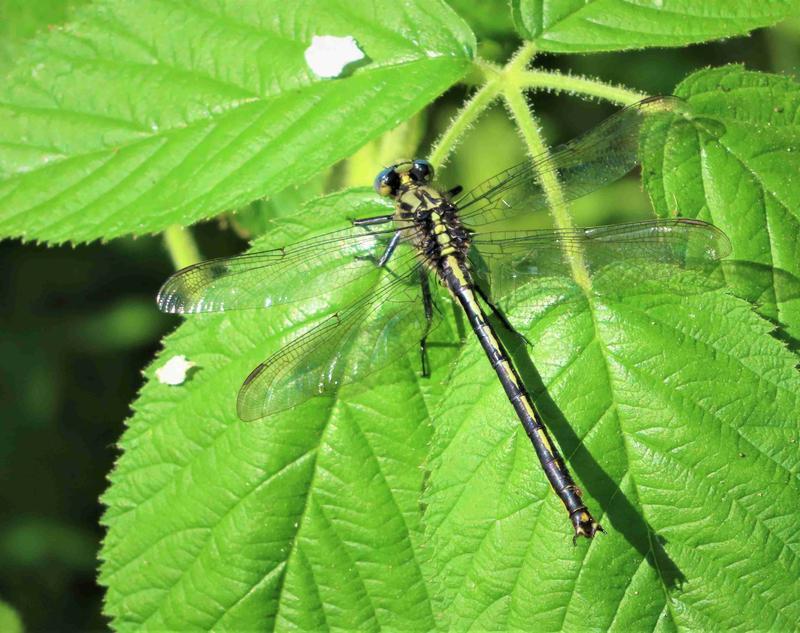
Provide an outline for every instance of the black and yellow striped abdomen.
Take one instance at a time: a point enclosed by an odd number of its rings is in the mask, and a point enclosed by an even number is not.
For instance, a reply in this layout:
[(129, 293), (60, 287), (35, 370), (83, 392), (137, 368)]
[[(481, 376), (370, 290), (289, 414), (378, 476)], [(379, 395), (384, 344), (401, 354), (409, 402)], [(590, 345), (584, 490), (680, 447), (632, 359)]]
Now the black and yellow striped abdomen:
[(447, 255), (441, 263), (441, 274), (446, 284), (467, 315), (471, 328), (478, 338), (485, 353), (497, 375), (508, 398), (534, 447), (540, 462), (553, 489), (565, 505), (574, 528), (576, 538), (580, 536), (593, 537), (597, 531), (602, 531), (600, 524), (592, 517), (582, 500), (580, 492), (565, 466), (561, 457), (549, 436), (528, 394), (503, 345), (488, 322), (486, 315), (474, 292), (470, 272), (466, 264), (452, 255)]
[(582, 536), (591, 538), (603, 528), (593, 518), (582, 501), (580, 490), (576, 486), (549, 435), (502, 343), (495, 334), (476, 295), (480, 293), (474, 284), (469, 264), (470, 233), (463, 226), (458, 216), (458, 209), (448, 198), (429, 186), (406, 183), (397, 197), (396, 223), (401, 226), (414, 226), (413, 239), (420, 256), (463, 309), (475, 334), (498, 377), (509, 400), (535, 449), (538, 458), (553, 489), (565, 506), (574, 528), (575, 538)]

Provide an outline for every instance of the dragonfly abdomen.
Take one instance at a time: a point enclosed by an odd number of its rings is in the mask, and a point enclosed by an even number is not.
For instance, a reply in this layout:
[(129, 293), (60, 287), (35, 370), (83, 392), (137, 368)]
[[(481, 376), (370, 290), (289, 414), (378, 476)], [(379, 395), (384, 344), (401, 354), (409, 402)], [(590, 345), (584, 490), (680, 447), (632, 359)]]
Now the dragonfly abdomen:
[(583, 501), (581, 495), (541, 420), (504, 346), (497, 336), (476, 296), (469, 268), (465, 261), (460, 261), (454, 254), (442, 258), (440, 275), (452, 294), (464, 310), (470, 324), (499, 379), (510, 402), (534, 448), (551, 486), (566, 508), (574, 529), (574, 538), (581, 536), (591, 538), (603, 528), (591, 515)]

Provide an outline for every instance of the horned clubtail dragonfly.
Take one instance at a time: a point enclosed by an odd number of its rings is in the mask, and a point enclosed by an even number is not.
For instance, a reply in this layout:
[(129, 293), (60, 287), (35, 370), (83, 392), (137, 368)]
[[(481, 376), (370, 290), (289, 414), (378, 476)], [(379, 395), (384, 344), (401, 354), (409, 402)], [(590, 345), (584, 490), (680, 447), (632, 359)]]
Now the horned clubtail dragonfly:
[(566, 203), (624, 176), (637, 164), (639, 138), (644, 125), (666, 115), (680, 122), (690, 118), (682, 101), (674, 97), (653, 97), (623, 109), (592, 130), (541, 158), (525, 161), (489, 179), (464, 195), (459, 188), (443, 191), (433, 186), (433, 168), (426, 159), (401, 161), (381, 171), (374, 182), (376, 193), (393, 199), (395, 212), (351, 221), (348, 227), (276, 249), (207, 261), (175, 272), (163, 285), (156, 301), (163, 312), (186, 314), (268, 307), (311, 299), (333, 302), (330, 296), (346, 287), (349, 295), (361, 297), (345, 306), (330, 305), (332, 314), (273, 354), (251, 372), (241, 387), (236, 404), (239, 418), (253, 422), (296, 406), (314, 397), (334, 395), (341, 385), (358, 381), (419, 344), (424, 375), (428, 373), (426, 340), (441, 311), (435, 303), (431, 278), (447, 289), (453, 302), (460, 306), (534, 448), (548, 481), (566, 508), (576, 537), (592, 538), (602, 527), (592, 516), (488, 315), (493, 312), (505, 328), (513, 327), (497, 305), (509, 292), (552, 275), (573, 276), (582, 269), (586, 276), (575, 293), (587, 293), (594, 277), (609, 265), (633, 266), (637, 260), (677, 268), (702, 268), (727, 255), (731, 247), (725, 235), (711, 224), (687, 218), (660, 219), (588, 228), (524, 229), (510, 226), (514, 221), (546, 212), (550, 202), (541, 181), (543, 173), (556, 176)]

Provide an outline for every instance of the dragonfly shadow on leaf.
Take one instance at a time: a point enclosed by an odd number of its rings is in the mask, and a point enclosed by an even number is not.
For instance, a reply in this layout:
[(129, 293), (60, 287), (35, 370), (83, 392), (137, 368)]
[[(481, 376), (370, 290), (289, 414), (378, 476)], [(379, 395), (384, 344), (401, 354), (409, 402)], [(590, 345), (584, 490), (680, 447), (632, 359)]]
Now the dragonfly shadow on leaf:
[(773, 336), (787, 345), (789, 349), (796, 352), (800, 349), (800, 340), (796, 337), (800, 334), (797, 330), (798, 323), (792, 323), (786, 319), (791, 318), (790, 307), (794, 301), (800, 303), (800, 280), (793, 274), (780, 268), (764, 264), (743, 260), (726, 260), (722, 265), (720, 271), (726, 285), (734, 295), (751, 303), (758, 314), (774, 326)]
[(491, 316), (496, 322), (496, 330), (506, 346), (524, 382), (564, 455), (568, 456), (570, 469), (576, 472), (585, 489), (600, 505), (614, 530), (621, 534), (628, 542), (654, 570), (667, 589), (679, 589), (687, 578), (664, 549), (666, 540), (658, 534), (621, 490), (617, 482), (608, 475), (579, 438), (558, 406), (549, 395), (540, 374), (536, 369), (527, 351), (527, 345), (522, 336), (503, 327), (498, 316)]

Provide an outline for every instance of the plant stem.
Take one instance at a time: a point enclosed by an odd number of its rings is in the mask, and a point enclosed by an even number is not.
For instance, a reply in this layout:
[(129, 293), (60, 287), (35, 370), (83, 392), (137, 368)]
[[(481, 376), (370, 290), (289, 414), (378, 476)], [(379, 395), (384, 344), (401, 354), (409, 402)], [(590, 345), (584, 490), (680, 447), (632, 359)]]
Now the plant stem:
[(518, 86), (522, 88), (552, 90), (558, 92), (569, 92), (596, 97), (623, 105), (629, 105), (637, 102), (646, 97), (646, 94), (619, 86), (608, 84), (600, 80), (587, 77), (539, 70), (527, 70), (517, 76)]
[(200, 262), (202, 258), (196, 243), (189, 229), (176, 225), (171, 225), (164, 232), (164, 237), (165, 245), (176, 269), (180, 269)]
[(534, 43), (530, 42), (524, 42), (522, 46), (515, 53), (503, 69), (507, 73), (519, 73), (525, 70), (530, 63), (534, 58), (536, 54), (536, 48)]
[[(551, 154), (540, 132), (540, 125), (529, 108), (522, 91), (510, 87), (503, 90), (503, 96), (522, 136), (529, 154), (532, 159), (536, 174), (546, 197), (557, 228), (570, 230), (573, 226), (561, 185), (556, 170), (541, 170), (537, 168)], [(590, 285), (588, 272), (581, 251), (564, 255), (570, 266), (573, 278), (586, 291)]]
[(475, 61), (475, 69), (479, 71), (486, 77), (486, 81), (481, 87), (458, 112), (447, 129), (435, 144), (429, 155), (429, 160), (436, 169), (440, 168), (445, 162), (465, 133), (500, 94), (509, 81), (509, 77), (520, 73), (532, 60), (536, 51), (534, 44), (526, 42), (514, 55), (505, 67), (499, 68), (495, 65), (479, 59)]
[(467, 102), (454, 117), (450, 125), (435, 144), (430, 153), (429, 160), (435, 169), (441, 168), (457, 145), (464, 133), (474, 124), (477, 119), (491, 104), (498, 96), (502, 87), (497, 77), (486, 82)]
[[(502, 96), (524, 140), (557, 227), (563, 229), (573, 228), (562, 187), (556, 170), (539, 170), (537, 166), (549, 158), (549, 150), (540, 133), (539, 123), (529, 108), (524, 97), (524, 91), (528, 89), (543, 89), (587, 95), (626, 105), (640, 101), (646, 94), (619, 86), (614, 86), (592, 78), (538, 70), (529, 70), (528, 66), (536, 54), (536, 46), (526, 41), (503, 68), (479, 59), (475, 61), (474, 69), (486, 78), (485, 82), (456, 115), (449, 126), (433, 147), (429, 159), (436, 169), (442, 166), (467, 130), (498, 96)], [(582, 252), (564, 254), (569, 262), (573, 278), (585, 290), (589, 290), (590, 284), (588, 270)]]

